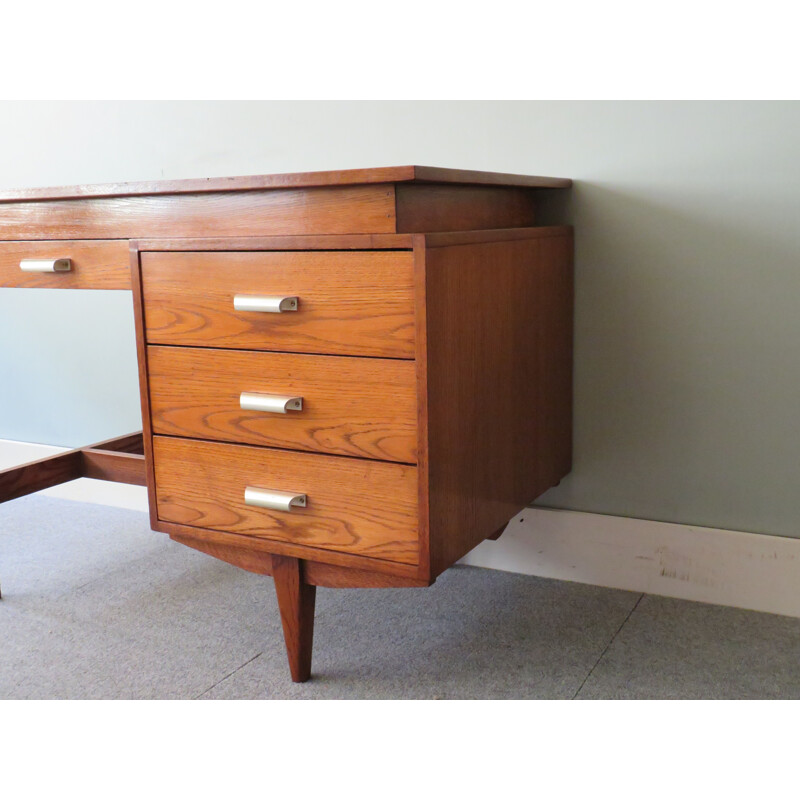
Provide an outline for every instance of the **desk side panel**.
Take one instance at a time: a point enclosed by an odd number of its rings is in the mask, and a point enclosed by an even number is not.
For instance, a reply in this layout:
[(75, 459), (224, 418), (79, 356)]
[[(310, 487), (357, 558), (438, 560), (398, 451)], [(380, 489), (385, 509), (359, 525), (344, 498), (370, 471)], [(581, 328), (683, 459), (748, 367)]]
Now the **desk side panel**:
[(568, 473), (571, 463), (572, 355), (572, 230), (563, 228), (543, 228), (531, 233), (531, 238), (426, 248), (425, 271), (428, 412), (427, 443), (431, 576), (435, 576), (501, 528), (518, 512)]
[(397, 233), (409, 232), (458, 231), (496, 229), (534, 226), (538, 190), (523, 188), (480, 186), (455, 186), (439, 184), (397, 184), (396, 190)]

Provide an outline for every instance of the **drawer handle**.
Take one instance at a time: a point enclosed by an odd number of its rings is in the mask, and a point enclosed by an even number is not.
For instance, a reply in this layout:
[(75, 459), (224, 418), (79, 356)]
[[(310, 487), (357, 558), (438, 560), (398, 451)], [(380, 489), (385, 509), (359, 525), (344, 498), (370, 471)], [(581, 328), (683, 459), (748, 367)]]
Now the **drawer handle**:
[(20, 263), (21, 270), (25, 272), (65, 272), (71, 270), (71, 260), (68, 258), (58, 258), (60, 259), (38, 260), (22, 260)]
[(267, 394), (247, 392), (240, 393), (240, 406), (242, 410), (246, 410), (285, 414), (289, 411), (301, 411), (303, 408), (303, 397), (282, 396)]
[(292, 507), (307, 507), (307, 495), (298, 493), (276, 491), (252, 487), (246, 487), (244, 495), (245, 504), (258, 507), (276, 510), (290, 511)]
[(257, 296), (235, 295), (233, 301), (235, 310), (249, 312), (259, 312), (278, 313), (298, 310), (298, 296)]

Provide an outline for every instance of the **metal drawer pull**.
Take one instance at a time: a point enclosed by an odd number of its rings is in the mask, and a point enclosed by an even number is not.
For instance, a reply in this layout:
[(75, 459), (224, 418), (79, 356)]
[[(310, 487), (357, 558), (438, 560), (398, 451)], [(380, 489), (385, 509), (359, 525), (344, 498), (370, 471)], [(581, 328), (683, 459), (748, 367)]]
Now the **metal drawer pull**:
[(65, 272), (71, 270), (71, 261), (68, 257), (59, 259), (39, 260), (22, 260), (20, 263), (21, 270), (25, 272)]
[(298, 307), (298, 296), (258, 296), (234, 295), (234, 307), (236, 311), (278, 313), (290, 311), (297, 311)]
[(292, 507), (307, 507), (307, 498), (306, 494), (276, 491), (252, 487), (246, 487), (244, 495), (245, 503), (247, 505), (276, 510), (290, 511)]
[(247, 410), (285, 414), (289, 411), (301, 411), (303, 407), (303, 397), (298, 397), (284, 396), (247, 392), (240, 393), (240, 406), (242, 410)]

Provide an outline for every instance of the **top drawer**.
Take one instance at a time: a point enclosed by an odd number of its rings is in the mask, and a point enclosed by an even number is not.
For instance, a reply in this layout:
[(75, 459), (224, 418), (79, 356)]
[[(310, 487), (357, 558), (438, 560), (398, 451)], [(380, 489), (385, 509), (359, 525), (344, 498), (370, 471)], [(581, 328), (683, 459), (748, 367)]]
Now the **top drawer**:
[[(409, 251), (295, 251), (287, 252), (147, 252), (140, 254), (146, 336), (148, 343), (312, 353), (414, 358), (413, 254)], [(276, 312), (241, 309), (234, 306), (234, 297), (242, 298), (246, 307), (253, 298), (297, 297), (296, 309)]]
[[(72, 288), (81, 289), (111, 289), (130, 290), (130, 265), (129, 244), (127, 240), (100, 240), (94, 241), (68, 240), (56, 241), (0, 242), (0, 287)], [(70, 271), (46, 272), (29, 272), (21, 270), (21, 262), (28, 261), (57, 260), (55, 259), (70, 259)]]

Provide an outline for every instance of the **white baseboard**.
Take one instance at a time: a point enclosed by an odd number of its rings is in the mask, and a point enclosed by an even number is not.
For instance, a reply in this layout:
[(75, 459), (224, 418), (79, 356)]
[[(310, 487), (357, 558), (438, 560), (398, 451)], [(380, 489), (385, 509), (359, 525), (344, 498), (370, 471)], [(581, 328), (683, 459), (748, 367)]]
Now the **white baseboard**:
[[(483, 542), (463, 559), (461, 563), (502, 570), (800, 617), (800, 540), (781, 537), (587, 513), (529, 508), (513, 519), (499, 540)], [(73, 500), (96, 503), (147, 512), (146, 488), (86, 479), (82, 479), (45, 490), (42, 494)], [(64, 448), (0, 440), (0, 469), (61, 452)]]
[(529, 508), (513, 519), (498, 541), (486, 541), (469, 553), (460, 563), (634, 591), (800, 617), (800, 539), (570, 511)]

